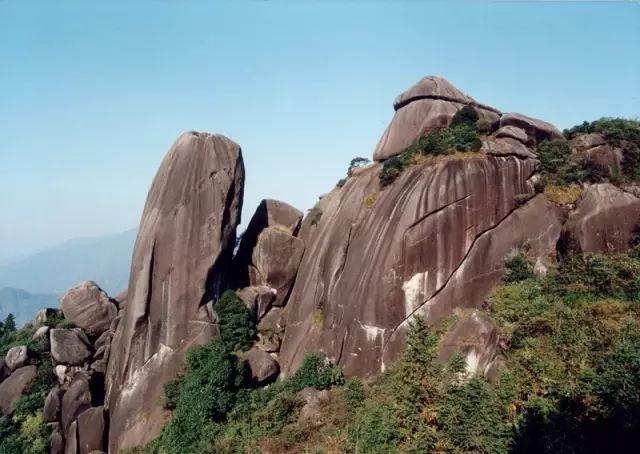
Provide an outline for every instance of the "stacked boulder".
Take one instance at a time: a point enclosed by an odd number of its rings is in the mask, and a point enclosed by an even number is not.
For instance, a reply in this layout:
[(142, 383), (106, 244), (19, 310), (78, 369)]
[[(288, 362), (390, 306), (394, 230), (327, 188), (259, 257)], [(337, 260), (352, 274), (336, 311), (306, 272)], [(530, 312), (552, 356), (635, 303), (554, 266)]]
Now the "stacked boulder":
[(60, 297), (60, 306), (65, 319), (76, 327), (72, 328), (53, 328), (48, 331), (51, 359), (58, 384), (47, 395), (43, 412), (43, 419), (52, 426), (52, 434), (50, 438), (50, 453), (78, 453), (83, 454), (106, 451), (106, 436), (107, 420), (104, 408), (105, 391), (104, 386), (106, 366), (109, 358), (109, 347), (117, 321), (118, 301), (111, 299), (95, 282), (85, 281), (78, 284)]
[(16, 404), (23, 393), (33, 381), (36, 377), (37, 369), (35, 365), (28, 364), (28, 351), (27, 346), (21, 345), (9, 349), (4, 358), (0, 358), (0, 412), (5, 415), (10, 415), (14, 409)]
[(276, 378), (279, 372), (277, 357), (284, 332), (286, 315), (284, 307), (296, 277), (304, 251), (304, 243), (297, 235), (304, 214), (288, 204), (275, 200), (263, 200), (259, 205), (241, 239), (233, 266), (233, 282), (241, 299), (253, 310), (258, 320), (258, 330), (259, 342), (244, 357), (256, 382), (265, 383)]

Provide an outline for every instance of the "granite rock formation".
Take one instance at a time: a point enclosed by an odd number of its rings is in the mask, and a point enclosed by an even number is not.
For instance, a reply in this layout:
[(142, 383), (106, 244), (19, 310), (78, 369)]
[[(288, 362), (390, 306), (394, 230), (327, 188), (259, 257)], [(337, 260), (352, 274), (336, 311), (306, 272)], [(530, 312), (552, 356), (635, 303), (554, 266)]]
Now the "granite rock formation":
[(464, 106), (471, 106), (477, 109), (480, 116), (492, 123), (498, 123), (500, 116), (500, 111), (491, 107), (480, 104), (460, 91), (443, 78), (433, 76), (429, 76), (422, 79), (406, 91), (398, 96), (394, 103), (395, 115), (380, 140), (374, 152), (374, 160), (381, 161), (400, 153), (420, 136), (431, 130), (445, 127), (450, 124), (455, 113)]
[(78, 284), (69, 290), (60, 297), (60, 306), (65, 318), (84, 330), (90, 335), (99, 335), (109, 328), (112, 321), (116, 316), (118, 309), (114, 303), (102, 289), (95, 283), (91, 281), (83, 281)]
[(374, 159), (380, 161), (396, 155), (426, 132), (449, 125), (455, 113), (464, 106), (471, 106), (492, 125), (479, 153), (472, 157), (451, 157), (419, 163), (406, 169), (394, 183), (382, 190), (377, 182), (381, 164), (371, 166), (351, 176), (343, 187), (335, 189), (321, 200), (303, 222), (299, 236), (306, 248), (287, 306), (286, 328), (279, 358), (285, 376), (295, 371), (306, 352), (320, 351), (339, 364), (347, 375), (368, 376), (384, 371), (402, 349), (407, 322), (415, 315), (424, 315), (430, 323), (437, 323), (462, 308), (480, 308), (487, 294), (505, 276), (504, 260), (515, 251), (522, 250), (543, 270), (555, 260), (557, 242), (562, 230), (562, 216), (554, 204), (534, 192), (537, 165), (535, 145), (542, 141), (562, 137), (561, 133), (548, 123), (518, 114), (503, 114), (497, 109), (478, 103), (440, 78), (428, 76), (399, 96), (394, 103), (396, 113), (375, 150)]
[(230, 266), (243, 196), (244, 168), (239, 146), (224, 136), (189, 131), (179, 137), (164, 159), (155, 177), (147, 198), (133, 255), (130, 278), (124, 310), (111, 345), (112, 355), (108, 365), (107, 382), (107, 406), (110, 417), (109, 448), (112, 452), (146, 443), (158, 434), (168, 416), (161, 406), (164, 384), (178, 373), (184, 365), (184, 356), (189, 347), (206, 342), (219, 332), (212, 316), (212, 304), (226, 285), (227, 270)]
[[(482, 105), (439, 77), (426, 77), (399, 96), (394, 103), (395, 114), (374, 152), (375, 163), (350, 173), (344, 184), (323, 196), (307, 216), (284, 202), (264, 199), (258, 207), (233, 256), (243, 194), (244, 170), (239, 146), (223, 136), (192, 132), (181, 134), (164, 159), (149, 191), (134, 251), (128, 288), (113, 300), (92, 281), (82, 282), (60, 297), (61, 314), (78, 328), (61, 328), (58, 310), (40, 311), (32, 327), (32, 342), (40, 345), (36, 355), (25, 346), (13, 347), (0, 361), (0, 410), (8, 416), (39, 372), (41, 358), (51, 364), (58, 382), (44, 399), (43, 419), (51, 427), (50, 453), (117, 452), (147, 443), (158, 435), (171, 413), (162, 407), (164, 384), (183, 370), (186, 351), (219, 335), (215, 303), (221, 292), (232, 289), (256, 314), (258, 336), (252, 348), (240, 355), (254, 384), (263, 385), (293, 373), (307, 353), (322, 352), (349, 376), (369, 377), (387, 369), (403, 349), (407, 324), (418, 314), (435, 326), (455, 315), (457, 319), (441, 340), (437, 361), (443, 362), (459, 351), (466, 358), (467, 376), (480, 375), (497, 382), (504, 367), (500, 335), (484, 310), (488, 294), (505, 276), (505, 260), (520, 252), (535, 263), (535, 272), (544, 273), (569, 244), (584, 252), (617, 252), (629, 247), (640, 220), (640, 186), (633, 184), (620, 187), (608, 183), (584, 184), (580, 198), (558, 206), (540, 191), (536, 146), (542, 141), (562, 138), (558, 130), (549, 123)], [(485, 125), (480, 151), (414, 160), (393, 183), (381, 188), (379, 177), (385, 159), (396, 155), (426, 132), (449, 125), (457, 111), (466, 105), (475, 108)], [(573, 150), (612, 178), (622, 169), (622, 152), (599, 134), (577, 134), (570, 143)], [(301, 418), (317, 425), (331, 392), (306, 389), (297, 394), (302, 400)]]
[(619, 252), (627, 249), (636, 231), (640, 218), (640, 199), (633, 195), (609, 183), (588, 185), (576, 205), (576, 209), (571, 213), (564, 227), (564, 235), (565, 241), (583, 252)]

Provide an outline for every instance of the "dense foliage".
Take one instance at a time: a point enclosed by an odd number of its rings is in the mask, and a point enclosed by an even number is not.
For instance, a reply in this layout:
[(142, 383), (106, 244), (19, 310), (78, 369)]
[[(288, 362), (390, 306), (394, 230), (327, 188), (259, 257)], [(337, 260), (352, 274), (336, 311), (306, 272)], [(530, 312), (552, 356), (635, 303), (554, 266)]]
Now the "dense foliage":
[[(602, 118), (592, 122), (585, 122), (564, 131), (564, 136), (569, 140), (573, 139), (580, 134), (595, 133), (601, 134), (607, 143), (622, 150), (622, 175), (614, 175), (614, 183), (618, 183), (621, 179), (634, 180), (640, 179), (640, 123), (636, 120), (617, 118)], [(549, 142), (543, 142), (538, 149), (543, 171), (549, 181), (557, 185), (564, 185), (579, 182), (597, 182), (603, 180), (607, 177), (588, 163), (581, 154), (575, 154), (567, 153), (568, 144), (560, 139)]]
[(194, 348), (187, 357), (187, 371), (180, 380), (166, 387), (166, 400), (172, 402), (174, 410), (172, 420), (164, 429), (160, 437), (140, 451), (150, 453), (217, 452), (260, 452), (258, 446), (261, 439), (271, 434), (278, 434), (288, 424), (294, 422), (302, 403), (296, 393), (309, 387), (321, 390), (343, 385), (344, 381), (340, 370), (318, 355), (310, 355), (306, 357), (298, 371), (290, 378), (265, 388), (253, 388), (248, 381), (242, 365), (218, 337), (205, 346)]
[(579, 183), (594, 183), (602, 181), (606, 178), (603, 173), (581, 154), (574, 153), (566, 140), (559, 139), (548, 141), (544, 141), (539, 144), (537, 150), (538, 158), (540, 162), (540, 171), (545, 184), (550, 184), (561, 187)]
[(46, 395), (55, 384), (55, 380), (50, 359), (43, 345), (38, 341), (31, 340), (36, 328), (29, 325), (21, 329), (17, 329), (11, 313), (4, 322), (0, 323), (0, 356), (4, 356), (9, 349), (15, 346), (26, 345), (28, 349), (28, 363), (37, 366), (37, 374), (35, 379), (29, 386), (23, 396), (19, 399), (11, 416), (0, 416), (0, 453), (7, 454), (39, 454), (46, 452), (49, 430), (42, 418), (42, 410)]
[(394, 181), (414, 160), (416, 156), (437, 156), (448, 155), (458, 152), (478, 152), (482, 146), (478, 124), (479, 120), (477, 111), (471, 107), (467, 106), (458, 111), (455, 115), (450, 126), (440, 130), (433, 130), (422, 136), (415, 142), (404, 150), (400, 155), (389, 158), (383, 162), (383, 167), (380, 173), (380, 183), (383, 188)]
[(223, 293), (215, 305), (215, 310), (218, 317), (222, 341), (230, 351), (243, 350), (249, 348), (256, 334), (256, 327), (255, 315), (238, 296), (235, 292), (228, 290)]

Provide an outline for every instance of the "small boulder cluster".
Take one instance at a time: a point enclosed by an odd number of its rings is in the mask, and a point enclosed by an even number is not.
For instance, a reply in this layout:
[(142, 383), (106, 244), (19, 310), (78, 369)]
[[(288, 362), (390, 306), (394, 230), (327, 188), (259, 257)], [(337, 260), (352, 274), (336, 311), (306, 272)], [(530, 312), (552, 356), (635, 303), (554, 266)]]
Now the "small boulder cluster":
[(26, 345), (12, 347), (7, 353), (4, 358), (0, 358), (0, 411), (5, 415), (11, 414), (17, 402), (24, 391), (36, 377), (37, 369), (35, 365), (28, 364), (28, 350)]
[[(42, 415), (43, 421), (50, 426), (49, 452), (53, 454), (72, 453), (86, 454), (106, 451), (106, 439), (107, 417), (103, 406), (105, 395), (104, 381), (112, 337), (119, 320), (118, 311), (123, 303), (111, 298), (94, 282), (84, 281), (75, 286), (60, 297), (60, 309), (42, 309), (35, 318), (32, 326), (38, 326), (31, 339), (41, 344), (44, 357), (49, 359), (57, 383), (46, 396)], [(16, 403), (36, 377), (37, 365), (29, 365), (29, 351), (26, 345), (12, 347), (0, 364), (0, 407), (5, 415), (11, 414)]]
[(237, 290), (238, 295), (254, 313), (258, 322), (258, 342), (242, 357), (251, 371), (253, 380), (259, 384), (264, 384), (276, 378), (280, 371), (277, 359), (285, 329), (286, 312), (285, 305), (297, 274), (304, 250), (304, 241), (296, 236), (304, 213), (285, 203), (274, 200), (263, 200), (258, 207), (241, 239), (234, 261), (232, 282)]

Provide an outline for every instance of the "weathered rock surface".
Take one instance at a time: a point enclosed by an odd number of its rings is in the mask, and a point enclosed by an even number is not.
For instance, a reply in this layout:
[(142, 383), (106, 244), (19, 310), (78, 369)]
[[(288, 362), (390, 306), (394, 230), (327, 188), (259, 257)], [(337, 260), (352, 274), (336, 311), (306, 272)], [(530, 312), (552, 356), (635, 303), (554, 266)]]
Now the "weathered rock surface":
[(86, 410), (79, 415), (77, 419), (77, 426), (78, 448), (80, 454), (88, 454), (94, 451), (102, 451), (105, 445), (104, 440), (105, 423), (103, 406), (98, 407), (93, 407)]
[(118, 307), (123, 308), (126, 303), (128, 295), (128, 288), (120, 292), (115, 298), (115, 299), (118, 303)]
[(144, 444), (157, 436), (168, 416), (161, 406), (164, 383), (173, 378), (183, 367), (185, 353), (190, 346), (205, 342), (218, 333), (211, 317), (211, 303), (224, 288), (234, 246), (236, 226), (239, 222), (243, 191), (244, 169), (239, 146), (223, 136), (189, 131), (179, 137), (163, 161), (148, 194), (134, 251), (126, 303), (112, 343), (107, 376), (107, 404), (110, 415), (109, 448), (111, 452)]
[(512, 126), (503, 126), (497, 130), (493, 135), (497, 138), (511, 138), (517, 140), (525, 145), (529, 141), (527, 133), (522, 129), (518, 127)]
[(276, 227), (268, 227), (261, 232), (253, 250), (252, 261), (256, 273), (250, 284), (255, 285), (264, 285), (276, 290), (276, 295), (272, 305), (279, 306), (283, 305), (296, 276), (304, 251), (304, 241), (280, 230)]
[(279, 307), (273, 307), (260, 321), (258, 324), (258, 334), (259, 338), (258, 347), (268, 352), (278, 352), (279, 350), (286, 326), (286, 311)]
[(588, 134), (581, 134), (571, 140), (571, 144), (576, 150), (580, 151), (584, 151), (594, 147), (607, 144), (604, 138), (601, 134), (593, 133)]
[(239, 288), (257, 284), (260, 279), (253, 269), (253, 263), (252, 259), (259, 237), (264, 230), (271, 227), (294, 237), (297, 233), (304, 213), (281, 201), (266, 199), (261, 202), (252, 217), (246, 230), (242, 235), (238, 250), (233, 261), (233, 278), (232, 287)]
[(497, 157), (514, 156), (522, 158), (530, 158), (534, 159), (538, 156), (521, 142), (515, 139), (508, 137), (497, 138), (495, 137), (487, 137), (482, 140), (482, 144), (480, 152)]
[[(390, 186), (381, 191), (378, 182), (378, 165), (349, 179), (343, 188), (334, 190), (317, 204), (315, 209), (323, 214), (314, 223), (305, 218), (299, 235), (307, 247), (287, 307), (288, 314), (287, 327), (278, 359), (285, 376), (294, 371), (307, 351), (320, 351), (342, 366), (346, 375), (366, 376), (380, 372), (393, 361), (402, 348), (406, 322), (415, 314), (426, 314), (430, 322), (436, 323), (459, 307), (479, 307), (487, 293), (504, 276), (504, 259), (513, 249), (527, 245), (533, 257), (541, 261), (553, 260), (556, 241), (562, 226), (553, 206), (540, 195), (517, 209), (516, 196), (534, 193), (529, 179), (535, 171), (536, 161), (511, 156), (500, 158), (478, 154), (476, 158), (447, 160), (434, 164), (427, 163), (410, 167)], [(376, 200), (372, 206), (363, 203), (365, 198)]]
[(565, 241), (570, 242), (582, 252), (617, 252), (627, 249), (640, 220), (640, 199), (608, 183), (590, 185), (586, 187), (581, 198), (576, 204), (576, 208), (569, 216), (564, 228)]
[(42, 326), (36, 330), (32, 337), (33, 341), (34, 340), (44, 339), (48, 341), (50, 328), (49, 326)]
[(26, 346), (22, 345), (23, 346), (17, 346), (9, 349), (5, 357), (5, 362), (7, 367), (12, 371), (13, 371), (23, 366), (26, 362), (28, 358), (28, 352)]
[(387, 159), (400, 153), (422, 135), (432, 130), (446, 127), (450, 124), (456, 112), (466, 105), (474, 107), (481, 117), (495, 124), (500, 119), (500, 112), (496, 109), (478, 103), (454, 87), (449, 82), (439, 77), (429, 76), (422, 79), (406, 91), (397, 97), (394, 106), (396, 113), (379, 142), (374, 153), (374, 160), (379, 161)]
[(49, 445), (49, 454), (62, 454), (64, 451), (64, 441), (63, 436), (60, 431), (59, 428), (55, 428), (52, 432), (50, 436), (48, 441)]
[(99, 335), (107, 329), (113, 319), (117, 314), (117, 307), (103, 290), (95, 283), (91, 281), (83, 281), (78, 284), (69, 290), (60, 297), (60, 306), (66, 319), (72, 322), (77, 326), (85, 330), (91, 335)]
[(61, 403), (61, 421), (63, 430), (67, 433), (72, 425), (80, 414), (91, 407), (91, 397), (89, 377), (82, 373), (77, 373), (68, 389), (63, 395)]
[(516, 113), (505, 113), (500, 118), (500, 127), (513, 126), (521, 129), (525, 131), (529, 139), (535, 144), (545, 140), (562, 139), (563, 137), (560, 131), (551, 124), (546, 122)]
[(6, 365), (4, 358), (0, 358), (0, 382), (4, 381), (10, 374), (11, 372), (9, 368)]
[(90, 345), (88, 340), (80, 328), (74, 328), (72, 329), (54, 329), (50, 331), (51, 356), (55, 364), (60, 364), (74, 366), (82, 365), (85, 361), (91, 357)]
[(59, 314), (59, 310), (54, 308), (45, 308), (39, 310), (36, 314), (34, 321), (34, 326), (42, 325), (48, 320), (55, 317)]
[(622, 169), (623, 153), (621, 149), (612, 147), (606, 144), (604, 145), (599, 145), (588, 149), (582, 152), (586, 158), (595, 168), (599, 170), (601, 174), (607, 177), (621, 176)]
[(0, 383), (0, 410), (4, 415), (8, 415), (12, 413), (15, 405), (28, 385), (35, 379), (37, 372), (36, 366), (31, 365), (22, 367), (14, 371), (10, 376)]
[(270, 354), (263, 350), (255, 347), (243, 355), (243, 360), (247, 365), (253, 381), (258, 384), (265, 384), (276, 379), (280, 371), (278, 363)]
[(65, 454), (78, 454), (77, 433), (77, 421), (74, 420), (66, 431), (65, 434)]
[(440, 343), (437, 361), (444, 363), (458, 352), (462, 354), (466, 362), (466, 374), (470, 377), (476, 375), (487, 377), (496, 361), (501, 361), (499, 354), (499, 337), (496, 327), (487, 315), (478, 310), (474, 311), (460, 319)]
[(45, 400), (43, 411), (43, 420), (46, 422), (54, 422), (59, 420), (61, 404), (60, 397), (60, 389), (56, 386), (49, 392)]
[(257, 286), (251, 286), (240, 289), (237, 293), (238, 295), (247, 305), (257, 315), (258, 319), (262, 319), (272, 306), (275, 299), (277, 291), (267, 286), (259, 285)]

